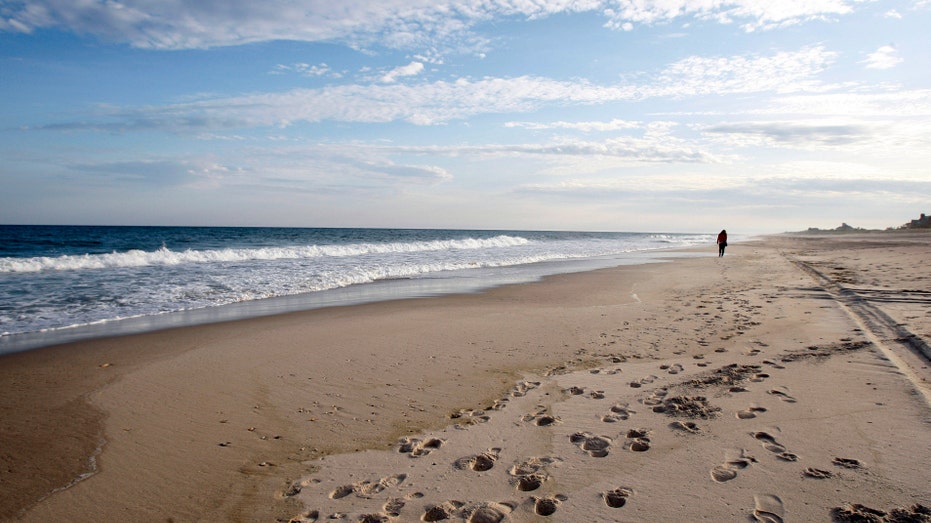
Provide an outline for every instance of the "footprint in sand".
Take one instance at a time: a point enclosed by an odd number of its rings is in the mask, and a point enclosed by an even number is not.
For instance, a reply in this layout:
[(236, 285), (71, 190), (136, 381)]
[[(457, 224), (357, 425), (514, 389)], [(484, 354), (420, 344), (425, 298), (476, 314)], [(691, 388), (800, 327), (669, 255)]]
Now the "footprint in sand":
[(360, 523), (388, 523), (391, 517), (386, 514), (362, 514), (357, 521)]
[(529, 474), (524, 476), (520, 476), (515, 482), (515, 486), (519, 491), (526, 492), (534, 491), (541, 487), (547, 476), (540, 474)]
[(572, 395), (580, 395), (584, 393), (584, 388), (579, 387), (575, 386), (573, 386), (569, 388), (564, 390), (564, 392), (566, 392)]
[(481, 454), (459, 458), (453, 465), (460, 470), (465, 470), (467, 469), (479, 472), (491, 470), (498, 458), (501, 448), (492, 448)]
[(534, 503), (534, 511), (537, 515), (544, 516), (551, 516), (556, 512), (559, 504), (569, 498), (564, 495), (555, 495), (555, 496), (543, 498), (535, 497), (532, 498)]
[(329, 497), (334, 500), (343, 498), (352, 494), (362, 498), (370, 498), (388, 488), (398, 486), (407, 478), (406, 474), (396, 474), (398, 475), (389, 476), (373, 482), (367, 480), (348, 485), (338, 487), (330, 493)]
[(467, 523), (499, 523), (508, 519), (508, 514), (514, 510), (514, 507), (509, 504), (501, 503), (491, 503), (479, 507), (472, 511), (466, 519)]
[(674, 430), (688, 433), (692, 434), (696, 434), (701, 432), (700, 427), (696, 423), (688, 421), (676, 421), (669, 424), (669, 427)]
[(382, 478), (376, 482), (362, 482), (359, 486), (358, 493), (365, 497), (369, 497), (379, 493), (388, 488), (396, 487), (405, 481), (407, 475), (402, 473)]
[(455, 517), (462, 519), (469, 523), (499, 523), (506, 520), (517, 505), (510, 503), (495, 503), (491, 502), (473, 503), (468, 504), (460, 501), (451, 500), (438, 505), (430, 506), (421, 518), (422, 521), (429, 522), (443, 521)]
[(304, 488), (313, 484), (320, 483), (320, 479), (307, 479), (292, 483), (282, 494), (285, 497), (291, 497), (295, 496), (301, 492)]
[(389, 517), (393, 517), (396, 518), (400, 516), (400, 511), (406, 504), (405, 500), (400, 498), (389, 498), (383, 507), (383, 509)]
[(458, 501), (450, 500), (437, 505), (433, 505), (428, 507), (421, 519), (426, 522), (434, 522), (448, 519), (458, 512), (457, 511), (465, 505), (465, 503)]
[(312, 510), (297, 515), (290, 519), (289, 522), (308, 523), (313, 523), (319, 520), (320, 514), (318, 510)]
[(510, 400), (508, 397), (504, 397), (494, 401), (487, 409), (488, 410), (499, 411), (504, 409), (507, 405)]
[(719, 482), (724, 482), (729, 481), (737, 477), (737, 472), (748, 467), (753, 463), (758, 461), (751, 456), (746, 455), (743, 449), (730, 451), (725, 454), (725, 460), (724, 464), (714, 467), (711, 471), (711, 476), (714, 481)]
[(751, 419), (756, 418), (759, 413), (767, 412), (766, 408), (751, 404), (748, 408), (737, 412), (735, 416), (739, 419)]
[(845, 503), (841, 506), (832, 508), (830, 512), (833, 521), (846, 522), (919, 522), (923, 523), (931, 520), (931, 509), (920, 504), (895, 508), (888, 511), (873, 508), (857, 503)]
[(330, 493), (329, 497), (332, 499), (341, 499), (351, 494), (355, 491), (355, 485), (345, 485), (338, 487)]
[(550, 477), (546, 471), (546, 466), (560, 460), (550, 457), (533, 457), (515, 465), (507, 472), (513, 477), (512, 482), (519, 491), (527, 492), (536, 490)]
[(538, 406), (535, 412), (526, 414), (521, 417), (521, 421), (526, 422), (531, 422), (540, 427), (553, 425), (560, 422), (559, 418), (548, 413), (548, 409), (542, 406)]
[(750, 434), (762, 443), (763, 448), (775, 453), (786, 451), (785, 447), (778, 443), (773, 436), (765, 432), (755, 432)]
[(871, 508), (861, 504), (856, 504), (846, 503), (841, 507), (836, 507), (831, 510), (832, 519), (835, 521), (877, 522), (886, 521), (887, 512), (880, 510)]
[(651, 392), (650, 396), (640, 401), (645, 405), (650, 406), (657, 406), (663, 403), (665, 398), (668, 394), (668, 389), (664, 388), (660, 388)]
[(764, 449), (765, 449), (776, 454), (779, 459), (793, 462), (798, 460), (798, 456), (792, 453), (787, 451), (785, 447), (777, 442), (773, 436), (765, 432), (757, 432), (750, 434), (756, 439), (760, 441)]
[(636, 452), (644, 452), (650, 449), (649, 431), (645, 429), (631, 429), (627, 434), (629, 445), (628, 444), (630, 450)]
[(835, 457), (832, 462), (837, 466), (849, 469), (859, 469), (863, 468), (863, 464), (858, 460), (849, 458), (845, 458)]
[(535, 382), (523, 381), (514, 386), (511, 392), (511, 396), (516, 397), (522, 397), (526, 395), (529, 391), (534, 389), (540, 386), (540, 382)]
[(457, 428), (463, 428), (463, 426), (473, 425), (490, 421), (491, 417), (486, 414), (484, 410), (474, 409), (460, 409), (460, 410), (450, 415), (450, 419), (456, 420)]
[(788, 393), (788, 389), (784, 387), (778, 387), (768, 391), (769, 394), (776, 396), (780, 399), (788, 403), (795, 403), (798, 401)]
[(628, 498), (633, 494), (633, 490), (629, 488), (621, 487), (602, 493), (602, 496), (606, 505), (611, 508), (621, 508), (626, 505)]
[(609, 449), (612, 443), (612, 439), (605, 436), (600, 436), (585, 432), (578, 432), (570, 436), (570, 441), (578, 446), (582, 450), (586, 452), (593, 457), (606, 457), (609, 453)]
[(825, 470), (809, 467), (802, 473), (806, 477), (817, 479), (827, 479), (833, 477), (833, 473)]
[(759, 494), (754, 496), (755, 506), (753, 516), (755, 520), (764, 523), (783, 523), (785, 512), (782, 500), (777, 496), (769, 494)]
[(711, 476), (714, 481), (721, 483), (732, 480), (737, 477), (737, 470), (731, 467), (724, 465), (720, 465), (715, 467), (711, 470)]
[(640, 380), (634, 381), (630, 383), (630, 387), (635, 388), (639, 388), (644, 385), (653, 383), (658, 377), (654, 375), (650, 375), (642, 378)]
[(414, 458), (428, 455), (434, 450), (440, 448), (445, 441), (438, 438), (431, 438), (423, 439), (406, 437), (399, 440), (399, 453), (409, 453), (410, 457)]
[(668, 374), (675, 375), (683, 371), (684, 367), (678, 363), (671, 365), (667, 365), (665, 364), (660, 366), (660, 370), (665, 370)]
[(634, 411), (629, 408), (629, 404), (615, 404), (610, 409), (610, 413), (602, 417), (602, 421), (610, 423), (627, 420)]

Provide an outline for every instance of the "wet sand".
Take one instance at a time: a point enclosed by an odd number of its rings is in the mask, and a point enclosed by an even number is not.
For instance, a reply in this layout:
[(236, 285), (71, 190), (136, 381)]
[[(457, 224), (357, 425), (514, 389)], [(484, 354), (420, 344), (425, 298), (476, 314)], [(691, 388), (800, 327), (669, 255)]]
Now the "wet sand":
[(340, 515), (345, 521), (530, 521), (819, 520), (898, 510), (918, 518), (931, 503), (931, 414), (927, 344), (931, 336), (931, 290), (927, 273), (931, 235), (916, 232), (853, 235), (775, 236), (729, 246), (723, 259), (711, 245), (706, 256), (551, 277), (539, 283), (502, 287), (484, 293), (343, 307), (77, 343), (0, 358), (0, 518), (35, 522), (63, 516), (75, 521), (324, 521)]

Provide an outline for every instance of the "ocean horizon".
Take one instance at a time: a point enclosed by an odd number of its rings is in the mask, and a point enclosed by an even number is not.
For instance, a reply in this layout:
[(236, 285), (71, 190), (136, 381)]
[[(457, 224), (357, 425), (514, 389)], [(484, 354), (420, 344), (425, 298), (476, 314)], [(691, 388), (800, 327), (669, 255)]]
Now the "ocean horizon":
[(475, 292), (502, 285), (530, 282), (549, 275), (655, 261), (661, 252), (707, 244), (713, 250), (715, 234), (622, 232), (342, 228), (25, 225), (0, 225), (0, 355), (73, 341), (319, 308), (390, 300)]

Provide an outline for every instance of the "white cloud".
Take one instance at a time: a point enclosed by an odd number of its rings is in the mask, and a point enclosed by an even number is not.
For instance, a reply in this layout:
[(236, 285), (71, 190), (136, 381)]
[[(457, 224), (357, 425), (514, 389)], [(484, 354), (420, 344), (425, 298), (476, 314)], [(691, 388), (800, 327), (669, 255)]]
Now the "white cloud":
[(744, 177), (740, 177), (689, 173), (681, 174), (656, 173), (647, 175), (642, 174), (579, 178), (529, 183), (518, 188), (517, 192), (531, 192), (583, 196), (588, 196), (601, 199), (627, 195), (632, 198), (636, 195), (679, 192), (708, 191), (724, 191), (746, 187), (753, 182)]
[(280, 64), (274, 68), (273, 73), (294, 73), (308, 77), (313, 77), (328, 76), (337, 78), (341, 76), (339, 73), (334, 73), (326, 63), (322, 63), (317, 65), (312, 65), (305, 63), (295, 63), (290, 65)]
[[(731, 154), (714, 150), (707, 141), (668, 135), (662, 136), (646, 132), (639, 136), (612, 137), (599, 140), (574, 139), (565, 137), (558, 137), (539, 142), (528, 141), (505, 144), (498, 143), (474, 145), (462, 144), (443, 146), (377, 146), (378, 154), (401, 155), (420, 155), (428, 157), (445, 157), (459, 161), (484, 162), (497, 166), (516, 164), (522, 166), (521, 172), (545, 176), (571, 177), (614, 169), (632, 169), (665, 165), (727, 165), (738, 159)], [(523, 178), (524, 174), (515, 174), (515, 178)]]
[[(931, 89), (881, 92), (857, 92), (797, 95), (775, 98), (769, 104), (751, 113), (755, 119), (748, 121), (733, 121), (707, 126), (699, 130), (708, 138), (724, 147), (759, 147), (808, 151), (817, 151), (821, 154), (859, 155), (866, 164), (880, 162), (888, 169), (894, 169), (898, 174), (927, 164), (931, 158)], [(922, 166), (922, 176), (928, 176)]]
[(903, 62), (903, 59), (899, 56), (895, 47), (887, 45), (881, 47), (874, 52), (868, 55), (867, 59), (861, 63), (865, 63), (867, 68), (874, 69), (887, 69), (892, 68)]
[(608, 18), (607, 27), (628, 31), (636, 24), (660, 23), (683, 17), (692, 17), (725, 23), (741, 21), (745, 30), (750, 31), (849, 14), (861, 0), (628, 0), (386, 0), (375, 2), (368, 0), (286, 0), (205, 2), (200, 0), (124, 0), (120, 1), (12, 0), (0, 5), (0, 31), (32, 32), (38, 29), (54, 27), (146, 48), (165, 49), (204, 48), (273, 40), (340, 41), (358, 49), (376, 45), (405, 49), (445, 49), (461, 52), (481, 52), (488, 44), (487, 40), (473, 33), (473, 27), (480, 22), (496, 18), (537, 19), (561, 13), (589, 12), (598, 13)]
[(888, 11), (883, 15), (887, 18), (901, 19), (903, 18), (901, 14), (895, 9), (892, 9)]
[[(714, 58), (692, 57), (675, 63), (658, 74), (653, 82), (642, 85), (597, 85), (584, 81), (561, 81), (532, 76), (509, 78), (485, 78), (475, 81), (464, 79), (415, 84), (343, 85), (199, 101), (181, 104), (110, 111), (93, 123), (68, 123), (46, 126), (45, 129), (69, 129), (132, 130), (159, 129), (181, 131), (203, 131), (246, 127), (287, 126), (300, 122), (340, 121), (377, 123), (404, 121), (418, 125), (433, 125), (482, 114), (524, 113), (549, 105), (593, 105), (614, 102), (631, 102), (660, 97), (683, 98), (709, 94), (720, 95), (768, 92), (783, 93), (805, 91), (818, 92), (827, 88), (816, 80), (817, 75), (833, 59), (834, 54), (816, 47), (766, 56), (743, 56)], [(412, 62), (397, 73), (414, 74), (424, 67), (418, 62)]]
[(823, 46), (814, 46), (791, 52), (781, 52), (768, 56), (703, 57), (692, 56), (672, 64), (662, 72), (656, 85), (650, 87), (652, 96), (693, 96), (699, 94), (745, 93), (770, 91), (779, 92), (816, 91), (828, 88), (816, 80), (816, 76), (836, 59), (837, 54), (826, 50)]
[(864, 121), (827, 121), (819, 118), (819, 120), (752, 122), (738, 122), (709, 126), (704, 132), (728, 137), (733, 145), (770, 145), (774, 144), (802, 148), (816, 148), (822, 146), (837, 146), (868, 142), (873, 143), (874, 137), (883, 133), (889, 126), (888, 121), (880, 125)]
[(853, 11), (853, 7), (863, 0), (710, 0), (706, 1), (684, 0), (620, 0), (616, 2), (610, 2), (604, 13), (610, 18), (606, 26), (617, 29), (629, 30), (631, 22), (647, 24), (667, 22), (677, 18), (688, 16), (725, 23), (744, 21), (742, 28), (747, 32), (759, 29), (769, 29), (848, 14)]
[(394, 161), (391, 156), (397, 152), (389, 148), (361, 145), (282, 145), (270, 147), (245, 147), (224, 157), (225, 164), (222, 170), (203, 159), (187, 162), (206, 166), (202, 171), (190, 171), (192, 177), (189, 183), (211, 183), (228, 186), (259, 186), (273, 190), (330, 192), (377, 191), (414, 186), (428, 186), (453, 180), (452, 174), (442, 167), (434, 164)]
[[(619, 175), (528, 183), (516, 188), (515, 192), (560, 198), (571, 198), (598, 201), (642, 201), (644, 197), (660, 198), (664, 201), (707, 201), (730, 200), (734, 202), (748, 202), (753, 208), (764, 208), (771, 205), (807, 206), (813, 203), (821, 205), (829, 201), (841, 201), (843, 207), (850, 207), (851, 201), (875, 202), (878, 195), (902, 203), (921, 202), (913, 196), (917, 193), (927, 193), (931, 183), (924, 181), (869, 177), (864, 178), (856, 175), (811, 177), (795, 170), (784, 175), (762, 174), (738, 176), (713, 175), (694, 173), (635, 175)], [(844, 172), (848, 164), (826, 162), (818, 166), (828, 172)], [(777, 166), (775, 167), (797, 169), (805, 166)], [(730, 208), (741, 204), (735, 203)]]
[(384, 83), (391, 83), (396, 81), (398, 77), (416, 76), (424, 70), (424, 66), (422, 63), (414, 61), (407, 65), (398, 67), (390, 71), (381, 77), (381, 81)]
[(790, 96), (779, 97), (771, 101), (770, 105), (755, 111), (756, 114), (787, 115), (808, 115), (812, 116), (829, 115), (845, 115), (851, 117), (886, 117), (890, 116), (909, 117), (931, 116), (931, 89), (915, 89), (913, 90), (898, 90), (875, 92), (845, 92), (817, 94), (798, 94)]
[(562, 129), (575, 130), (583, 132), (603, 132), (621, 130), (636, 129), (643, 125), (638, 122), (627, 121), (618, 119), (614, 119), (609, 121), (571, 122), (564, 121), (543, 123), (533, 122), (509, 122), (505, 123), (505, 127), (516, 128), (523, 128), (531, 130), (547, 130)]
[(756, 154), (759, 150), (812, 151), (825, 158), (846, 159), (861, 158), (865, 164), (883, 165), (888, 175), (893, 172), (900, 178), (917, 169), (921, 177), (928, 178), (924, 167), (931, 159), (931, 122), (924, 118), (879, 119), (875, 118), (850, 118), (840, 114), (829, 117), (802, 117), (795, 119), (781, 119), (770, 121), (735, 121), (708, 126), (701, 131), (708, 140), (706, 147), (710, 150), (744, 151), (748, 154)]

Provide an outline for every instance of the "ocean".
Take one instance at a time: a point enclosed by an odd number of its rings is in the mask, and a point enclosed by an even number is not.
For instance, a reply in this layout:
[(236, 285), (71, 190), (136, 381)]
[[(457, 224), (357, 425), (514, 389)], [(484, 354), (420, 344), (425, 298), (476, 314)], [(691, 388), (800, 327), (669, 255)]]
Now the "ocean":
[(659, 251), (705, 244), (713, 251), (715, 234), (684, 234), (519, 231), (298, 228), (84, 226), (50, 226), (0, 225), (0, 354), (81, 339), (330, 306), (478, 291), (499, 285), (533, 281), (550, 274), (565, 273), (647, 261)]

